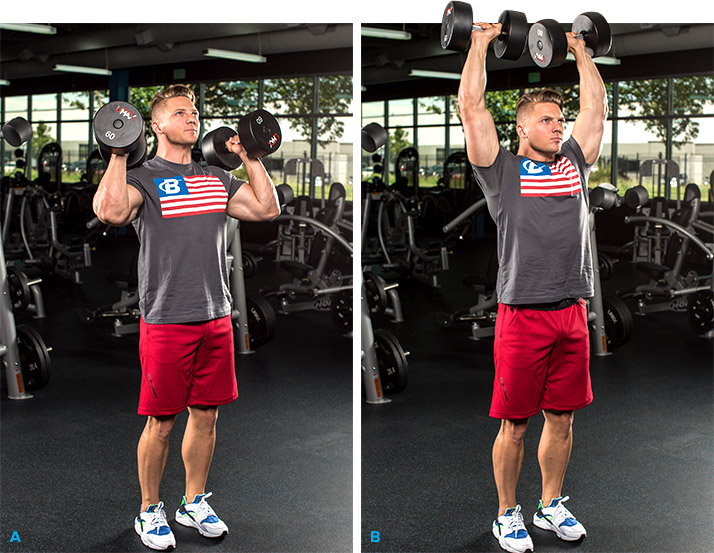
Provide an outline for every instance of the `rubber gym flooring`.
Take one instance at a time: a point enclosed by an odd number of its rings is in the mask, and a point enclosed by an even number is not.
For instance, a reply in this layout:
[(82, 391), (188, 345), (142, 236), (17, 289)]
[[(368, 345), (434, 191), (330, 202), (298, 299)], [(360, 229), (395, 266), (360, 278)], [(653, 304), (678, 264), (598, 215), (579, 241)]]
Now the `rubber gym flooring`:
[[(133, 234), (102, 240), (94, 254), (94, 266), (80, 271), (85, 284), (77, 285), (46, 277), (41, 285), (47, 313), (46, 320), (33, 320), (29, 314), (17, 314), (17, 322), (32, 324), (52, 349), (52, 381), (27, 401), (8, 400), (5, 391), (0, 402), (1, 458), (0, 551), (53, 552), (114, 552), (147, 551), (132, 527), (141, 499), (136, 472), (136, 446), (146, 419), (136, 414), (139, 387), (138, 334), (113, 338), (111, 321), (80, 322), (74, 311), (118, 301), (120, 292), (104, 280), (106, 271), (127, 271), (138, 244)], [(240, 399), (219, 409), (218, 439), (206, 490), (214, 493), (209, 502), (230, 529), (228, 536), (212, 541), (172, 521), (183, 493), (184, 475), (179, 446), (187, 414), (180, 415), (173, 432), (160, 494), (177, 540), (177, 551), (284, 552), (352, 552), (353, 479), (352, 341), (340, 334), (327, 312), (310, 311), (279, 317), (276, 338), (253, 353), (236, 357)], [(249, 291), (290, 279), (271, 261), (263, 260), (257, 275), (247, 282)]]
[[(540, 414), (532, 419), (525, 438), (525, 454), (517, 494), (536, 552), (714, 552), (714, 482), (713, 359), (712, 342), (695, 334), (684, 313), (665, 312), (636, 318), (632, 341), (606, 357), (591, 357), (594, 403), (574, 415), (574, 444), (563, 492), (571, 497), (566, 505), (584, 525), (589, 533), (582, 542), (567, 543), (533, 526), (532, 518), (540, 496), (540, 472), (537, 461), (537, 447), (543, 420)], [(492, 338), (472, 342), (466, 322), (446, 329), (437, 325), (430, 312), (449, 311), (476, 303), (474, 294), (461, 284), (462, 274), (483, 272), (493, 244), (485, 241), (460, 244), (451, 257), (451, 270), (440, 274), (440, 289), (401, 279), (399, 290), (406, 322), (394, 323), (384, 317), (372, 320), (374, 327), (392, 330), (409, 353), (409, 385), (388, 404), (362, 406), (362, 551), (367, 552), (502, 552), (490, 529), (498, 507), (491, 462), (491, 448), (500, 423), (488, 416), (493, 379)], [(602, 284), (606, 292), (645, 282), (626, 259), (616, 264), (614, 277)]]

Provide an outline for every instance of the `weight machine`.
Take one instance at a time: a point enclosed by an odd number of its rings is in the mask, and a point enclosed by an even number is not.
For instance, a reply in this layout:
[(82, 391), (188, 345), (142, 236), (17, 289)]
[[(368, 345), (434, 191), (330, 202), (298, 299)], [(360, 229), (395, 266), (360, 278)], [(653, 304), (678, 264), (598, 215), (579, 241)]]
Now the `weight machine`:
[[(0, 247), (0, 282), (2, 286), (2, 296), (0, 300), (0, 356), (2, 360), (9, 399), (28, 399), (34, 397), (28, 392), (37, 390), (47, 385), (50, 379), (51, 363), (50, 356), (51, 348), (47, 347), (38, 332), (30, 326), (24, 325), (16, 326), (5, 258), (4, 247)], [(16, 118), (3, 126), (0, 136), (8, 141), (12, 146), (17, 147), (27, 141), (32, 135), (31, 124), (22, 118)]]
[[(629, 223), (663, 226), (671, 233), (661, 264), (654, 262), (639, 262), (635, 263), (635, 268), (649, 277), (649, 283), (619, 294), (623, 298), (633, 298), (637, 303), (637, 314), (643, 316), (650, 313), (664, 311), (687, 312), (691, 323), (699, 333), (706, 337), (714, 337), (714, 286), (711, 270), (711, 263), (714, 258), (714, 252), (711, 246), (703, 242), (696, 234), (696, 229), (711, 235), (714, 231), (714, 226), (699, 220), (701, 194), (697, 184), (690, 184), (685, 188), (684, 197), (680, 207), (669, 219), (647, 215), (634, 215), (626, 218), (624, 222)], [(696, 246), (703, 254), (708, 264), (709, 272), (700, 276), (693, 270), (685, 271), (685, 258), (691, 245)]]

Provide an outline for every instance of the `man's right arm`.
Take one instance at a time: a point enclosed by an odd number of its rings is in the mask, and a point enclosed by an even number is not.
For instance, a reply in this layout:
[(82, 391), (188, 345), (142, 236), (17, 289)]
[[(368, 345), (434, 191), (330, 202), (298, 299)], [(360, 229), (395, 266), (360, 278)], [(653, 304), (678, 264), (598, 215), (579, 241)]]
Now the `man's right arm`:
[(486, 57), (489, 44), (499, 36), (501, 29), (501, 24), (477, 23), (484, 31), (472, 31), (471, 36), (471, 44), (466, 62), (463, 68), (458, 95), (458, 99), (467, 148), (467, 154), (470, 162), (479, 167), (487, 167), (492, 165), (496, 159), (499, 149), (498, 137), (493, 119), (486, 106), (485, 96), (486, 80)]
[(143, 197), (137, 189), (127, 184), (127, 178), (126, 161), (128, 156), (120, 156), (112, 154), (106, 171), (100, 182), (93, 198), (93, 210), (102, 223), (117, 227), (125, 226), (135, 219), (143, 202)]

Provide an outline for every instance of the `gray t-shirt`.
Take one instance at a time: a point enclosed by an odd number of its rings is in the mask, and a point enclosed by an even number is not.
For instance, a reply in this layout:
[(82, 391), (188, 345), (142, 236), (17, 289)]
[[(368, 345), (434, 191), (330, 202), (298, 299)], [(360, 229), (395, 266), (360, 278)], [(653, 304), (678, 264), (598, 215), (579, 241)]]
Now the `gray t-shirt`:
[(486, 198), (488, 209), (498, 229), (497, 249), (499, 265), (497, 284), (497, 294), (500, 303), (512, 305), (549, 303), (569, 298), (591, 297), (594, 292), (588, 216), (589, 212), (587, 180), (591, 166), (586, 163), (581, 148), (573, 137), (565, 141), (554, 163), (535, 162), (523, 156), (514, 155), (501, 146), (495, 162), (489, 167), (472, 167)]
[(156, 324), (181, 323), (204, 321), (230, 315), (231, 300), (227, 267), (225, 226), (226, 220), (226, 204), (244, 182), (218, 167), (201, 167), (198, 163), (176, 164), (155, 156), (143, 165), (128, 172), (127, 182), (142, 193), (144, 201), (133, 224), (141, 244), (138, 262), (138, 280), (141, 314), (146, 322)]

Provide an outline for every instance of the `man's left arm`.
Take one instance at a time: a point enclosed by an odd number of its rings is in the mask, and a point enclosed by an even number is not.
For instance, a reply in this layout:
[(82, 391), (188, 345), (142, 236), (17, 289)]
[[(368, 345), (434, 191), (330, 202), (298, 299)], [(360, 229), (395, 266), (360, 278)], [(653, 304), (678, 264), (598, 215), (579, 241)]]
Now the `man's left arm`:
[(584, 155), (586, 163), (593, 165), (601, 153), (605, 122), (607, 118), (608, 108), (607, 94), (603, 80), (593, 60), (585, 50), (585, 41), (581, 39), (576, 39), (574, 33), (568, 33), (568, 43), (569, 51), (574, 55), (580, 79), (579, 85), (580, 93), (580, 109), (574, 124), (572, 135), (578, 143)]
[(227, 205), (227, 214), (232, 217), (244, 221), (264, 221), (273, 219), (281, 214), (277, 193), (272, 180), (260, 160), (249, 156), (236, 135), (226, 142), (227, 149), (240, 156), (247, 173), (247, 182), (240, 186)]

